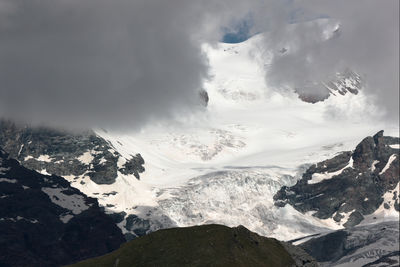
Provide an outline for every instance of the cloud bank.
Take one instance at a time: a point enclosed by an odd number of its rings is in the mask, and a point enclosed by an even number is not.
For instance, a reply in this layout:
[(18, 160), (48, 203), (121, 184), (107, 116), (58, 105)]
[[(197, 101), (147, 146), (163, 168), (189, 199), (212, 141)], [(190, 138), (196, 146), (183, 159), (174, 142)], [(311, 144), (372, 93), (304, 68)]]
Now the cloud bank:
[(13, 0), (0, 0), (0, 114), (7, 117), (18, 118), (28, 121), (82, 126), (111, 125), (122, 126), (127, 125), (134, 127), (152, 119), (168, 118), (175, 113), (197, 108), (198, 94), (208, 70), (207, 60), (202, 53), (201, 46), (204, 36), (211, 42), (217, 35), (217, 28), (210, 24), (215, 17), (215, 10), (224, 9), (224, 4), (210, 1), (160, 0)]
[[(380, 107), (387, 110), (387, 118), (398, 120), (399, 106), (399, 1), (395, 0), (337, 0), (333, 1), (325, 0), (313, 0), (309, 1), (290, 1), (290, 14), (298, 16), (295, 20), (304, 22), (285, 27), (277, 25), (268, 33), (265, 46), (276, 51), (284, 47), (288, 49), (287, 53), (275, 56), (267, 75), (267, 82), (277, 87), (287, 87), (291, 88), (300, 87), (312, 82), (329, 81), (336, 72), (344, 72), (347, 67), (365, 77), (366, 87), (366, 93), (375, 99)], [(309, 19), (319, 17), (329, 17), (328, 21)]]
[[(203, 43), (215, 43), (222, 38), (222, 30), (229, 26), (231, 22), (251, 14), (254, 21), (252, 32), (267, 31), (269, 37), (265, 43), (266, 49), (280, 49), (284, 45), (292, 44), (297, 48), (285, 56), (275, 58), (266, 78), (269, 83), (291, 87), (310, 79), (322, 79), (345, 67), (349, 67), (367, 76), (369, 92), (377, 96), (380, 104), (387, 107), (394, 114), (398, 108), (398, 17), (398, 0), (275, 1), (265, 0), (236, 1), (218, 0), (112, 0), (0, 0), (0, 116), (31, 122), (80, 127), (109, 127), (137, 128), (144, 124), (196, 111), (202, 106), (198, 104), (198, 93), (208, 76), (208, 61), (201, 48)], [(321, 42), (322, 26), (313, 22), (297, 25), (288, 33), (286, 25), (295, 19), (300, 20), (323, 14), (340, 23), (340, 37)]]

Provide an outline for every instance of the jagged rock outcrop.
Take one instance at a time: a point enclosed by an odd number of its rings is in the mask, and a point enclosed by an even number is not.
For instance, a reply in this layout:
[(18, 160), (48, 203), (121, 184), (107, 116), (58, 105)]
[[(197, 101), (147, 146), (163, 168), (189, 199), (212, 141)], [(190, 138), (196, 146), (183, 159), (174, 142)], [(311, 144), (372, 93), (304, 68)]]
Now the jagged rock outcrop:
[(108, 253), (118, 248), (125, 240), (121, 231), (99, 205), (96, 199), (88, 197), (78, 190), (70, 186), (70, 183), (61, 177), (53, 175), (44, 175), (21, 166), (18, 161), (9, 157), (4, 151), (0, 149), (0, 266), (59, 266), (75, 262), (84, 259)]
[(87, 176), (94, 182), (98, 184), (111, 184), (115, 182), (119, 171), (125, 175), (132, 174), (138, 179), (140, 178), (140, 173), (144, 172), (144, 160), (140, 154), (133, 155), (129, 158), (124, 158), (120, 153), (115, 150), (111, 144), (92, 131), (76, 132), (70, 132), (42, 127), (31, 127), (18, 125), (10, 121), (0, 120), (0, 146), (14, 158), (18, 160), (25, 167), (39, 171), (62, 176), (72, 176), (77, 180), (83, 183), (82, 178)]
[(344, 152), (331, 159), (312, 165), (303, 175), (301, 180), (291, 187), (282, 187), (274, 197), (275, 205), (282, 206), (289, 204), (299, 211), (304, 212), (312, 211), (314, 216), (324, 220), (330, 218), (346, 227), (351, 227), (361, 222), (365, 216), (374, 212), (382, 205), (387, 209), (393, 208), (399, 211), (399, 197), (398, 193), (399, 173), (399, 138), (384, 136), (382, 130), (372, 137), (367, 137), (359, 144), (353, 152)]

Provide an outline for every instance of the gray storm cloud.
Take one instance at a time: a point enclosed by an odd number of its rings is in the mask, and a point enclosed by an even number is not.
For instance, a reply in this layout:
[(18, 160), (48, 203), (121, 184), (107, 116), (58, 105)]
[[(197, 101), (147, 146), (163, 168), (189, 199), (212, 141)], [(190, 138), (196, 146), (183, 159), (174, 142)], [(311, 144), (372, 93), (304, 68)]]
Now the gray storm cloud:
[[(221, 28), (228, 26), (230, 21), (252, 14), (254, 18), (254, 31), (268, 31), (264, 48), (276, 50), (290, 43), (297, 48), (281, 57), (275, 57), (266, 76), (267, 81), (278, 86), (294, 87), (308, 80), (321, 80), (346, 67), (366, 75), (368, 84), (367, 91), (393, 114), (398, 112), (398, 20), (399, 14), (397, 0), (276, 1), (268, 0), (231, 1), (225, 0), (112, 0), (0, 0), (0, 116), (31, 122), (81, 127), (108, 126), (136, 128), (146, 123), (161, 119), (171, 118), (178, 114), (188, 114), (202, 107), (198, 103), (198, 93), (208, 76), (208, 62), (200, 47), (206, 42), (214, 43), (221, 38)], [(306, 16), (326, 15), (340, 24), (340, 37), (321, 42), (322, 26), (317, 23), (300, 24), (293, 26), (289, 33), (287, 25), (299, 9)]]
[(202, 54), (201, 45), (205, 36), (210, 42), (217, 37), (218, 28), (212, 19), (220, 21), (224, 18), (215, 16), (217, 10), (226, 10), (226, 6), (218, 1), (154, 0), (39, 0), (0, 0), (0, 115), (29, 122), (79, 126), (110, 126), (134, 127), (152, 119), (168, 118), (179, 112), (194, 111), (198, 106), (198, 93), (208, 74), (207, 58)]
[(321, 16), (329, 18), (329, 23), (336, 24), (338, 28), (332, 27), (327, 32), (327, 24), (317, 20), (308, 21), (285, 27), (277, 25), (269, 31), (266, 40), (266, 46), (275, 51), (284, 48), (290, 48), (287, 53), (275, 56), (267, 74), (267, 82), (277, 87), (297, 88), (311, 82), (329, 81), (336, 72), (343, 72), (347, 67), (365, 77), (366, 92), (383, 109), (387, 111), (386, 118), (398, 120), (399, 100), (399, 0), (334, 0), (312, 0), (310, 1), (292, 1), (287, 5), (291, 6), (290, 12), (301, 10), (298, 20)]

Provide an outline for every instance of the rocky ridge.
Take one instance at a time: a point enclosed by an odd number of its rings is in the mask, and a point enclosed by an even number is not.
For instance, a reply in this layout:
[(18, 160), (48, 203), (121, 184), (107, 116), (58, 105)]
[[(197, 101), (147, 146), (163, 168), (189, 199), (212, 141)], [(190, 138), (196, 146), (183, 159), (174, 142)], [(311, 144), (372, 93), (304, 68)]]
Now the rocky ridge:
[(44, 127), (31, 127), (22, 125), (18, 125), (12, 122), (4, 120), (0, 120), (0, 146), (14, 158), (18, 160), (25, 167), (36, 170), (43, 173), (53, 174), (70, 178), (75, 182), (85, 183), (84, 178), (88, 177), (97, 184), (111, 184), (115, 182), (119, 172), (126, 175), (131, 174), (140, 180), (140, 173), (144, 172), (144, 160), (140, 154), (133, 155), (129, 158), (125, 158), (108, 142), (92, 131), (78, 132), (73, 133)]
[(383, 130), (371, 137), (366, 137), (362, 142), (358, 144), (355, 150), (344, 152), (331, 159), (315, 164), (308, 168), (299, 181), (295, 185), (290, 187), (284, 186), (274, 195), (275, 205), (281, 207), (289, 204), (302, 213), (311, 212), (313, 216), (323, 219), (332, 219), (337, 224), (346, 227), (354, 226), (363, 221), (366, 215), (371, 215), (379, 209), (399, 211), (399, 138), (383, 136)]

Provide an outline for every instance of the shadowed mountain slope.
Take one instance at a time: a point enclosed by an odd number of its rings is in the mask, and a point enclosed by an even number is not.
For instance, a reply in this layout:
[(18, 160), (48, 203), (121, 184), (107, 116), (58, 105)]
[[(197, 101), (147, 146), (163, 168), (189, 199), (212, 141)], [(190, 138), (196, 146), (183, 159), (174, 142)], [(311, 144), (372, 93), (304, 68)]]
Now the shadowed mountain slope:
[[(303, 251), (288, 244), (283, 244), (275, 239), (262, 237), (248, 230), (242, 226), (231, 228), (220, 225), (205, 225), (183, 228), (176, 228), (161, 230), (152, 233), (129, 242), (121, 246), (121, 248), (107, 255), (85, 261), (71, 266), (75, 267), (104, 266), (116, 266), (120, 267), (131, 266), (254, 266), (272, 266), (276, 267), (281, 266), (317, 266), (314, 260)], [(285, 249), (286, 245), (290, 248)]]

